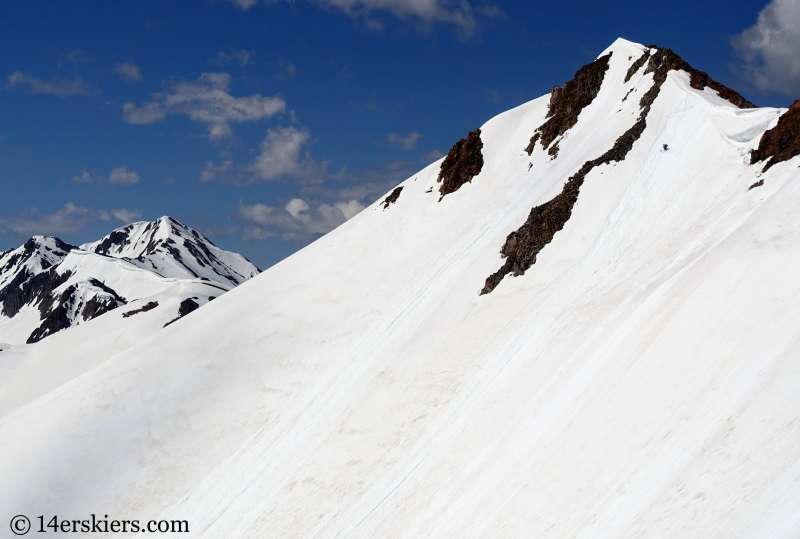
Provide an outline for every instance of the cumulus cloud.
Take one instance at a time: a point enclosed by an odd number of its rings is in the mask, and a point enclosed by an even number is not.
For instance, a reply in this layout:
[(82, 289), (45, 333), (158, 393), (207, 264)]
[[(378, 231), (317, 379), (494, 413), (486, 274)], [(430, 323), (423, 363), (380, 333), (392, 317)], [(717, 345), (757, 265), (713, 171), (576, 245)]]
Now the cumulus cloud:
[(253, 240), (274, 237), (293, 239), (325, 234), (356, 215), (368, 205), (387, 194), (403, 180), (411, 176), (410, 163), (397, 161), (378, 168), (360, 170), (351, 172), (344, 170), (337, 175), (328, 177), (324, 182), (308, 183), (301, 186), (296, 196), (284, 205), (248, 204), (241, 203), (234, 216), (244, 222), (244, 238)]
[(243, 67), (251, 63), (255, 54), (254, 51), (246, 50), (232, 50), (228, 52), (221, 51), (216, 55), (209, 59), (210, 64), (222, 67), (234, 63), (238, 64)]
[(143, 78), (140, 67), (131, 62), (119, 62), (114, 66), (114, 71), (124, 79), (132, 82), (139, 81)]
[(267, 135), (260, 145), (260, 153), (250, 168), (258, 178), (265, 181), (272, 180), (282, 177), (291, 177), (310, 180), (317, 179), (325, 174), (325, 164), (317, 164), (304, 149), (310, 140), (311, 134), (309, 130), (288, 126), (268, 130)]
[(76, 95), (87, 96), (99, 94), (99, 90), (91, 85), (85, 83), (80, 77), (76, 77), (70, 80), (54, 79), (48, 81), (40, 79), (30, 74), (24, 73), (18, 71), (11, 74), (7, 77), (6, 89), (10, 89), (20, 85), (28, 87), (32, 94), (53, 95), (61, 97)]
[(414, 148), (421, 137), (420, 133), (412, 132), (406, 135), (402, 135), (397, 133), (392, 133), (388, 135), (387, 140), (388, 144), (395, 146), (409, 152)]
[(263, 239), (280, 235), (287, 240), (306, 236), (325, 234), (348, 220), (365, 208), (356, 200), (331, 204), (323, 203), (312, 208), (306, 201), (300, 198), (293, 198), (282, 208), (258, 203), (250, 205), (240, 203), (235, 216), (250, 224), (245, 227), (244, 235), (246, 239)]
[(19, 236), (28, 237), (35, 235), (65, 236), (83, 231), (88, 226), (97, 222), (108, 222), (115, 219), (126, 224), (141, 218), (141, 211), (122, 208), (113, 209), (109, 211), (105, 210), (91, 209), (68, 202), (61, 208), (50, 214), (41, 214), (35, 209), (31, 209), (18, 216), (0, 216), (0, 233), (7, 233), (6, 229)]
[(136, 183), (140, 180), (138, 173), (134, 171), (128, 171), (126, 166), (113, 169), (109, 175), (109, 183), (117, 185), (131, 185)]
[(142, 216), (142, 212), (139, 210), (131, 210), (123, 208), (119, 208), (110, 210), (110, 215), (114, 218), (125, 224), (126, 224), (140, 220)]
[(103, 184), (108, 183), (116, 185), (132, 185), (136, 183), (140, 180), (139, 174), (135, 171), (128, 171), (127, 166), (115, 168), (110, 172), (108, 177), (92, 174), (84, 170), (79, 175), (73, 176), (72, 180), (77, 183), (90, 183)]
[(186, 115), (192, 120), (206, 125), (211, 141), (219, 141), (232, 135), (230, 123), (252, 121), (268, 118), (285, 111), (285, 101), (279, 97), (264, 97), (259, 94), (254, 94), (248, 97), (233, 97), (228, 90), (232, 78), (226, 73), (203, 73), (195, 82), (183, 81), (173, 84), (163, 92), (152, 94), (153, 100), (140, 106), (128, 102), (123, 105), (123, 121), (132, 124), (150, 124), (162, 120), (168, 115)]
[(50, 214), (40, 216), (36, 210), (31, 210), (20, 216), (10, 217), (0, 217), (0, 226), (10, 230), (19, 236), (46, 235), (66, 235), (80, 232), (90, 224), (99, 221), (110, 221), (111, 217), (109, 211), (88, 209), (68, 202), (64, 207)]
[(88, 172), (84, 170), (80, 175), (73, 176), (72, 180), (77, 183), (89, 183), (96, 182), (97, 178)]
[[(467, 0), (309, 0), (310, 3), (326, 8), (341, 11), (349, 16), (364, 21), (370, 28), (381, 29), (384, 25), (372, 16), (374, 12), (386, 12), (399, 19), (420, 22), (427, 25), (435, 23), (443, 23), (455, 25), (468, 35), (473, 33), (477, 27), (476, 16), (476, 11)], [(478, 15), (489, 18), (494, 18), (504, 16), (503, 12), (497, 5), (487, 4), (477, 9)], [(259, 0), (228, 0), (231, 4), (243, 10), (247, 10), (257, 4)], [(276, 0), (265, 0), (270, 4)]]
[(334, 8), (342, 11), (351, 17), (363, 19), (369, 26), (378, 29), (382, 28), (382, 24), (371, 17), (371, 13), (376, 10), (385, 11), (402, 20), (417, 20), (427, 24), (439, 22), (453, 24), (459, 27), (467, 34), (473, 33), (477, 25), (472, 6), (465, 0), (458, 2), (453, 2), (446, 0), (315, 0), (317, 4)]
[(244, 185), (264, 181), (271, 181), (283, 178), (292, 178), (304, 181), (318, 181), (325, 177), (327, 163), (318, 163), (310, 156), (307, 147), (311, 140), (311, 134), (308, 129), (289, 126), (269, 129), (265, 138), (260, 145), (259, 153), (252, 164), (244, 166), (236, 166), (230, 161), (225, 161), (218, 165), (207, 162), (200, 176), (200, 182), (213, 182)]
[(740, 34), (731, 38), (731, 43), (743, 60), (745, 74), (759, 89), (784, 94), (796, 98), (800, 97), (800, 4), (795, 0), (772, 0), (759, 14), (757, 23)]

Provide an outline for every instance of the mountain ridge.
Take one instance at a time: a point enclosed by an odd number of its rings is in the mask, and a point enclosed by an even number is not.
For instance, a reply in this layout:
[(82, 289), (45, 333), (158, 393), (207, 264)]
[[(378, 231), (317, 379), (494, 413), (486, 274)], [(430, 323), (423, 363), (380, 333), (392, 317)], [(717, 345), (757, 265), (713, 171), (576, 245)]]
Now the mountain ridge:
[[(797, 525), (800, 424), (795, 400), (800, 386), (800, 277), (792, 270), (800, 261), (800, 190), (797, 155), (765, 169), (750, 159), (767, 132), (786, 134), (785, 109), (739, 109), (711, 88), (694, 89), (691, 73), (678, 69), (627, 74), (647, 47), (619, 39), (609, 49), (608, 69), (595, 97), (559, 137), (556, 158), (539, 144), (528, 154), (531, 134), (548, 120), (549, 94), (500, 114), (480, 126), (481, 170), (444, 197), (440, 191), (443, 159), (429, 165), (337, 229), (185, 318), (86, 369), (29, 400), (3, 397), (0, 436), (15, 443), (0, 446), (0, 504), (20, 514), (89, 514), (97, 507), (131, 518), (185, 518), (196, 538), (303, 537), (458, 537), (673, 537), (792, 538)], [(561, 196), (569, 182), (578, 195), (565, 219), (523, 274), (502, 277), (489, 295), (479, 289), (506, 259), (498, 252), (535, 210)], [(88, 324), (43, 340), (64, 345), (100, 335)], [(18, 374), (0, 390), (17, 396), (30, 390)], [(95, 320), (96, 327), (114, 322), (116, 310)], [(65, 369), (81, 357), (61, 357)]]
[[(113, 287), (126, 286), (124, 272), (134, 268), (157, 276), (162, 284), (170, 280), (199, 279), (208, 283), (206, 287), (210, 292), (203, 298), (186, 299), (199, 306), (195, 300), (206, 303), (208, 297), (216, 297), (258, 274), (260, 270), (240, 255), (221, 250), (201, 234), (172, 218), (165, 216), (151, 222), (141, 221), (118, 228), (99, 240), (76, 247), (54, 237), (36, 236), (28, 240), (20, 247), (0, 254), (0, 342), (20, 342), (22, 329), (12, 320), (24, 309), (29, 310), (20, 317), (33, 320), (37, 310), (39, 319), (35, 328), (22, 324), (30, 334), (24, 342), (35, 343), (53, 334), (86, 322), (117, 308), (149, 296), (155, 289), (132, 290), (126, 294), (119, 294)], [(89, 259), (93, 256), (102, 257), (123, 269), (123, 275), (111, 276)], [(86, 265), (94, 265), (94, 270), (84, 271)], [(183, 309), (180, 316), (187, 314)]]

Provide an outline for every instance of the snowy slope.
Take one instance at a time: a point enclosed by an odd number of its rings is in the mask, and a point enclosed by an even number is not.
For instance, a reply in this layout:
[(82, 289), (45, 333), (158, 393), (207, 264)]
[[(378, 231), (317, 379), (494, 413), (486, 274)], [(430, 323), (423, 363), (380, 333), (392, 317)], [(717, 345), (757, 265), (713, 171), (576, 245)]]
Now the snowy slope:
[[(618, 39), (596, 96), (581, 110), (576, 123), (557, 135), (557, 158), (537, 144), (528, 156), (529, 140), (548, 119), (548, 95), (493, 118), (480, 128), (482, 169), (473, 178), (475, 142), (452, 153), (471, 156), (469, 180), (442, 197), (438, 161), (404, 182), (393, 203), (378, 202), (314, 244), (161, 331), (0, 418), (0, 507), (5, 515), (69, 515), (76, 519), (101, 511), (117, 519), (188, 519), (192, 537), (796, 537), (800, 528), (800, 163), (798, 156), (773, 165), (750, 164), (750, 154), (785, 109), (739, 109), (693, 75), (646, 62), (626, 81), (631, 66), (647, 49)], [(550, 239), (522, 274), (507, 273), (489, 293), (479, 294), (505, 260), (512, 231), (521, 238), (534, 208), (545, 208), (533, 240)], [(586, 168), (577, 200), (567, 211), (549, 212)], [(629, 136), (643, 115), (642, 97), (661, 84), (637, 137)], [(619, 141), (633, 141), (621, 159), (602, 159)], [(23, 393), (13, 380), (5, 391)]]

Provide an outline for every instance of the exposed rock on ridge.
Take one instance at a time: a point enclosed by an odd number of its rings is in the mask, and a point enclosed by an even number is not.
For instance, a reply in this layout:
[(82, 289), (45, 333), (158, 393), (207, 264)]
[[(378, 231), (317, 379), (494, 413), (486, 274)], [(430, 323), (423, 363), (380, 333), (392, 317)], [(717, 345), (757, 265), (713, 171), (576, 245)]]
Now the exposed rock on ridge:
[(468, 134), (467, 139), (460, 139), (451, 149), (442, 163), (437, 182), (442, 184), (439, 190), (442, 197), (459, 189), (463, 184), (471, 181), (482, 169), (484, 162), (481, 151), (484, 145), (480, 137), (481, 129), (476, 129)]
[[(545, 150), (558, 137), (562, 135), (577, 123), (580, 112), (591, 103), (598, 94), (609, 66), (609, 62), (612, 52), (577, 70), (573, 79), (565, 83), (563, 88), (553, 87), (551, 94), (549, 111), (547, 116), (548, 120), (537, 129), (525, 151), (531, 155), (537, 141), (541, 141), (542, 146)], [(558, 154), (558, 146), (554, 145), (550, 150), (550, 155), (554, 157)]]
[[(654, 73), (654, 83), (640, 100), (640, 115), (634, 125), (618, 138), (612, 148), (598, 158), (586, 162), (577, 173), (568, 179), (563, 188), (561, 193), (546, 203), (532, 209), (526, 221), (520, 228), (508, 235), (507, 239), (501, 250), (501, 255), (507, 260), (499, 270), (487, 278), (480, 295), (490, 293), (507, 274), (511, 273), (515, 276), (521, 275), (535, 263), (538, 253), (551, 242), (556, 232), (562, 229), (570, 217), (586, 175), (595, 167), (604, 164), (623, 161), (635, 143), (641, 136), (647, 126), (646, 119), (670, 71), (674, 69), (693, 69), (669, 49), (660, 49), (653, 55), (648, 57), (648, 66), (645, 73)], [(730, 94), (739, 95), (729, 89)], [(708, 76), (701, 72), (696, 72), (701, 75)]]
[(767, 161), (762, 171), (766, 171), (776, 164), (790, 159), (800, 154), (800, 100), (798, 100), (780, 117), (776, 126), (763, 134), (758, 147), (751, 155), (751, 165), (761, 161)]
[(127, 318), (136, 314), (143, 312), (147, 312), (156, 308), (159, 304), (155, 301), (151, 301), (146, 304), (140, 308), (129, 311), (122, 314), (123, 318)]
[(166, 323), (164, 327), (168, 326), (201, 307), (200, 305), (194, 300), (198, 298), (187, 298), (182, 301), (179, 306), (178, 317)]
[(403, 189), (403, 186), (399, 186), (392, 191), (384, 200), (382, 203), (384, 205), (384, 209), (388, 209), (389, 205), (395, 203), (398, 199)]
[(693, 89), (702, 90), (707, 87), (717, 92), (720, 97), (743, 109), (758, 107), (735, 91), (715, 81), (706, 73), (695, 69), (670, 49), (651, 46), (650, 49), (657, 48), (657, 52), (650, 56), (645, 74), (653, 72), (659, 87), (666, 79), (667, 73), (672, 70), (682, 70), (690, 74), (690, 84)]
[(651, 55), (649, 48), (636, 61), (635, 60), (628, 70), (625, 77), (624, 82), (627, 83), (641, 68), (649, 59)]

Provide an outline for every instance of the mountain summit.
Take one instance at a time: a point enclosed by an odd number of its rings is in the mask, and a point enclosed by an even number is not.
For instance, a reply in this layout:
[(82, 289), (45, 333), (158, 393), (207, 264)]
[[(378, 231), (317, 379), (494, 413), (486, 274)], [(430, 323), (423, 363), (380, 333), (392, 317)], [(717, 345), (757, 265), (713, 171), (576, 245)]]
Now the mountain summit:
[[(796, 537), (798, 526), (800, 346), (800, 152), (796, 109), (758, 108), (667, 50), (619, 40), (559, 89), (491, 119), (457, 143), (446, 157), (420, 171), (339, 228), (190, 316), (89, 367), (82, 362), (89, 345), (76, 352), (65, 346), (58, 365), (75, 375), (59, 385), (24, 370), (32, 359), (0, 358), (7, 374), (1, 396), (0, 503), (10, 514), (89, 515), (100, 510), (121, 519), (186, 519), (193, 538), (395, 538)], [(30, 347), (43, 347), (59, 338), (112, 346), (99, 329), (114, 313)], [(37, 365), (58, 366), (47, 357)]]
[[(166, 290), (175, 288), (176, 282), (181, 289), (188, 287), (204, 289), (195, 296), (186, 296), (183, 311), (197, 307), (258, 274), (260, 270), (240, 255), (221, 250), (199, 233), (170, 217), (164, 217), (152, 222), (138, 222), (117, 229), (98, 241), (77, 247), (52, 237), (35, 236), (20, 247), (0, 254), (0, 343), (33, 343), (55, 333), (86, 322), (110, 311), (129, 304), (136, 305), (145, 300), (148, 305), (163, 303)], [(177, 292), (169, 292), (168, 297), (174, 297)], [(173, 317), (178, 316), (180, 309), (176, 309)]]

